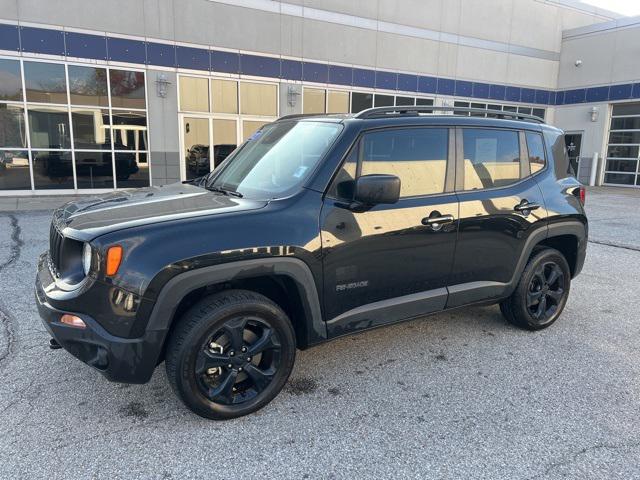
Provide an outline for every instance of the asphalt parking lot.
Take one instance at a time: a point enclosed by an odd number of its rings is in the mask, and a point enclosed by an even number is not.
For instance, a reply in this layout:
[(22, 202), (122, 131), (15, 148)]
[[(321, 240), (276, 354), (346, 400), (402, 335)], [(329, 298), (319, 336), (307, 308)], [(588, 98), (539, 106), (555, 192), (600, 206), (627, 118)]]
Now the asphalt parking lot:
[(318, 478), (392, 477), (397, 478), (640, 478), (640, 190), (600, 189), (588, 193), (587, 205), (591, 223), (591, 241), (583, 273), (575, 280), (565, 313), (553, 327), (538, 333), (523, 332), (505, 323), (496, 307), (468, 308), (348, 337), (299, 353), (296, 367), (286, 390), (259, 413), (223, 424), (204, 420), (187, 411), (170, 391), (162, 365), (148, 385), (112, 384), (62, 350), (51, 351), (32, 298), (36, 256), (47, 248), (49, 211), (0, 211), (0, 478), (235, 478), (239, 477)]

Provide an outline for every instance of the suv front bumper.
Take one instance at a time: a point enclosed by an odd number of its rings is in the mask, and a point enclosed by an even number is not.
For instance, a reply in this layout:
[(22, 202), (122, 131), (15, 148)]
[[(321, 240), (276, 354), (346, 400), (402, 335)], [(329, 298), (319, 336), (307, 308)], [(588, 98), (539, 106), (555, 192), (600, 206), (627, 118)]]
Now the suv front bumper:
[[(46, 328), (53, 338), (66, 350), (85, 363), (96, 369), (110, 381), (126, 383), (146, 383), (151, 377), (156, 366), (166, 332), (162, 330), (152, 330), (145, 332), (144, 336), (137, 338), (126, 338), (114, 336), (108, 332), (90, 316), (72, 311), (73, 299), (64, 302), (56, 301), (55, 308), (46, 293), (49, 286), (54, 282), (46, 262), (46, 253), (39, 258), (35, 290), (37, 308)], [(74, 327), (60, 322), (61, 316), (66, 313), (78, 316), (85, 322), (86, 328)], [(60, 305), (62, 302), (69, 305)]]

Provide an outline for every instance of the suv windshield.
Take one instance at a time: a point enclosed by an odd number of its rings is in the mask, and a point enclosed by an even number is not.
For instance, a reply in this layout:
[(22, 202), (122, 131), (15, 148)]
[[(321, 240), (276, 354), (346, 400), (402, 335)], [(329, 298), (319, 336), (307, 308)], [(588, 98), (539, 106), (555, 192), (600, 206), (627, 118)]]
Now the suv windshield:
[(288, 195), (303, 183), (327, 151), (342, 129), (342, 124), (312, 121), (285, 121), (267, 125), (257, 132), (239, 149), (229, 159), (228, 163), (218, 172), (214, 172), (207, 183), (206, 187), (239, 193), (250, 198), (265, 199), (280, 198)]

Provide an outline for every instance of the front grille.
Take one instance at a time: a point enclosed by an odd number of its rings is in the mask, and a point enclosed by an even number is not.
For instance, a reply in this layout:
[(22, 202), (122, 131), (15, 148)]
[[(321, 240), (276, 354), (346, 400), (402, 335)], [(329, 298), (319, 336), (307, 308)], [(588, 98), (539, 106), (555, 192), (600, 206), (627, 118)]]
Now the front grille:
[(64, 238), (52, 221), (50, 229), (50, 247), (49, 251), (50, 267), (54, 276), (58, 277), (60, 276), (61, 262), (61, 257), (62, 249)]

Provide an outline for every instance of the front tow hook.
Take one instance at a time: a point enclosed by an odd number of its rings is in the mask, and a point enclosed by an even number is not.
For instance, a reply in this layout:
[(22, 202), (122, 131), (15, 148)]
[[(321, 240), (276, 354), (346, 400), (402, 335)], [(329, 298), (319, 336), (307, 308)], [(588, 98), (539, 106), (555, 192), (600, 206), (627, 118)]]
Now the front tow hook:
[(61, 349), (63, 347), (53, 338), (51, 338), (49, 342), (49, 348), (53, 350)]

